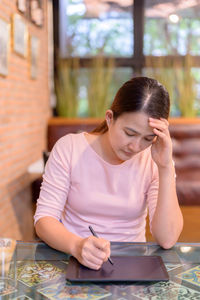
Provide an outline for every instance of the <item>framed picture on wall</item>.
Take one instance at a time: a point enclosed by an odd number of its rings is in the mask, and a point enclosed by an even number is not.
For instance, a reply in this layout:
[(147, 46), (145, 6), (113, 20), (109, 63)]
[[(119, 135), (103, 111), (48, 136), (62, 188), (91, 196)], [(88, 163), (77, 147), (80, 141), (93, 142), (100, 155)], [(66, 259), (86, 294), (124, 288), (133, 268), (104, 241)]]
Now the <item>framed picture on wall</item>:
[(24, 57), (28, 56), (27, 55), (28, 41), (28, 31), (27, 26), (21, 16), (17, 14), (15, 14), (13, 15), (12, 34), (12, 40), (13, 50), (18, 54)]
[(29, 18), (29, 0), (16, 0), (17, 4), (17, 8), (19, 12), (23, 14), (25, 17)]
[(36, 79), (38, 74), (38, 64), (39, 48), (39, 39), (35, 36), (30, 36), (30, 67), (31, 77), (32, 79)]
[(17, 0), (17, 7), (19, 11), (25, 14), (27, 10), (27, 1), (25, 0)]
[(30, 3), (30, 17), (32, 22), (36, 24), (36, 25), (41, 27), (43, 24), (43, 5), (42, 0), (31, 0)]
[(1, 19), (0, 20), (0, 75), (7, 76), (8, 74), (8, 57), (10, 42), (10, 24), (5, 21)]

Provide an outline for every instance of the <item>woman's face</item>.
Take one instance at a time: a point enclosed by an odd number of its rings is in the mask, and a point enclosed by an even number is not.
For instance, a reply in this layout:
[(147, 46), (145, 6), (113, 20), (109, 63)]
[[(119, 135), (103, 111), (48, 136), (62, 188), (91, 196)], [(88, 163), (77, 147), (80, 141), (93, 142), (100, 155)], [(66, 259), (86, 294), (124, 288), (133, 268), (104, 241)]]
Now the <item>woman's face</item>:
[(142, 112), (136, 112), (124, 113), (115, 120), (113, 118), (113, 114), (111, 110), (106, 111), (106, 118), (108, 125), (108, 141), (111, 147), (111, 150), (118, 161), (122, 162), (132, 158), (132, 156), (142, 151), (151, 145), (156, 138), (155, 133), (154, 135), (153, 130), (149, 125), (149, 116)]

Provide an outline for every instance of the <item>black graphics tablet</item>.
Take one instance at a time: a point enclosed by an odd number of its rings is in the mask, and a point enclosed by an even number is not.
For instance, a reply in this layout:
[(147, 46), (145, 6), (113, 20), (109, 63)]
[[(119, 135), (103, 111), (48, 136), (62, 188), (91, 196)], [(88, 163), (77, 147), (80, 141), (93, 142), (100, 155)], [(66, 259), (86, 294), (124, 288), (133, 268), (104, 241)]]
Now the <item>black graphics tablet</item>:
[(112, 256), (112, 261), (114, 262), (114, 266), (107, 262), (103, 264), (100, 270), (93, 270), (86, 267), (80, 264), (74, 257), (70, 257), (69, 263), (67, 269), (66, 275), (66, 279), (72, 282), (79, 282), (92, 281), (96, 282), (117, 281), (121, 282), (144, 281), (165, 281), (170, 280), (164, 264), (160, 256)]

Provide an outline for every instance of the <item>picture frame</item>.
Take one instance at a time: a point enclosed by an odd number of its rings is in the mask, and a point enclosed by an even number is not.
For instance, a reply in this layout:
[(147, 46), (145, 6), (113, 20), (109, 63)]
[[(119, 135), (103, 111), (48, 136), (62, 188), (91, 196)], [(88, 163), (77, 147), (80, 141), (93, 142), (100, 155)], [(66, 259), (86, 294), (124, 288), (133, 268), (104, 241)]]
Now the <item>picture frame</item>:
[(2, 19), (0, 17), (0, 75), (5, 76), (9, 75), (8, 74), (8, 59), (10, 44), (10, 24)]
[(31, 0), (30, 3), (30, 18), (33, 23), (38, 26), (41, 27), (43, 26), (43, 17), (44, 19), (43, 12), (43, 1), (41, 0)]
[(32, 79), (36, 79), (38, 75), (38, 67), (39, 49), (39, 38), (33, 35), (31, 36), (30, 37), (30, 71), (31, 77)]
[(12, 30), (12, 42), (13, 50), (18, 54), (23, 57), (25, 57), (27, 56), (28, 44), (28, 29), (23, 19), (20, 15), (16, 14), (13, 15)]
[(29, 10), (30, 5), (29, 0), (16, 0), (17, 8), (20, 13), (27, 18), (30, 19), (30, 8)]
[(25, 0), (17, 0), (17, 8), (21, 13), (25, 14), (27, 10), (27, 1)]

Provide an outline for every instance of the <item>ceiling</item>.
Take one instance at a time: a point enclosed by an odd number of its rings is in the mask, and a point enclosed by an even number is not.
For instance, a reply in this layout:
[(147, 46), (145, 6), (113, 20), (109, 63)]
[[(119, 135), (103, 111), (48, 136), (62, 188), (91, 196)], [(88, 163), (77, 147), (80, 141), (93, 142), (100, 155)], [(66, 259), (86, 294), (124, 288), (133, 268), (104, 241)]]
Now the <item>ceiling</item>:
[[(157, 17), (161, 18), (170, 16), (168, 14), (178, 13), (182, 16), (194, 17), (194, 13), (200, 16), (200, 0), (171, 0), (173, 1), (165, 0), (145, 0), (145, 17), (152, 17), (156, 18)], [(91, 18), (98, 17), (103, 13), (116, 12), (120, 13), (127, 12), (132, 12), (132, 7), (134, 0), (84, 0), (86, 8), (86, 17), (93, 17)]]

